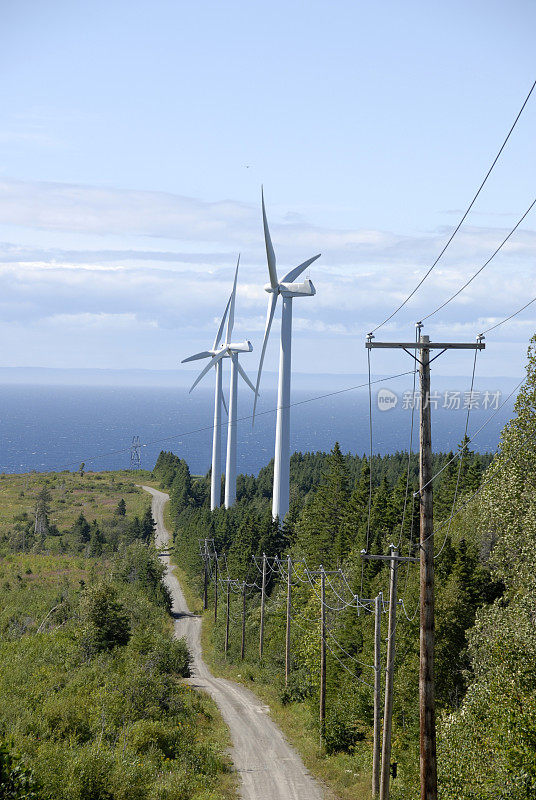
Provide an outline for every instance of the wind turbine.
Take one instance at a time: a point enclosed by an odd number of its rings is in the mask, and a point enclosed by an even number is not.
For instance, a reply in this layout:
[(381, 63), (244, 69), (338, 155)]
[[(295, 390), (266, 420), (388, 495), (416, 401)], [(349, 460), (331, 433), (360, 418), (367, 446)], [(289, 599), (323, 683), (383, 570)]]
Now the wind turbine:
[(254, 419), (260, 381), (265, 352), (278, 297), (282, 295), (282, 310), (278, 392), (273, 490), (272, 517), (282, 522), (289, 509), (290, 469), (290, 403), (292, 312), (292, 298), (314, 296), (316, 291), (310, 279), (298, 283), (294, 282), (321, 254), (314, 256), (288, 272), (280, 282), (277, 277), (276, 260), (267, 221), (263, 191), (261, 190), (264, 233), (270, 282), (263, 287), (270, 295), (268, 306), (266, 324), (258, 371), (253, 414)]
[[(214, 366), (216, 375), (214, 402), (214, 418), (211, 477), (211, 510), (221, 506), (221, 403), (225, 404), (222, 387), (222, 358), (231, 358), (231, 389), (228, 416), (228, 430), (225, 493), (225, 507), (231, 507), (236, 497), (236, 435), (237, 413), (237, 384), (238, 372), (254, 393), (255, 388), (238, 361), (238, 352), (251, 352), (253, 348), (250, 342), (232, 343), (231, 338), (234, 322), (237, 279), (240, 257), (236, 267), (233, 288), (225, 309), (212, 349), (198, 353), (183, 360), (182, 363), (207, 358), (211, 359), (194, 382), (190, 392)], [(227, 324), (225, 341), (220, 344), (226, 320)]]

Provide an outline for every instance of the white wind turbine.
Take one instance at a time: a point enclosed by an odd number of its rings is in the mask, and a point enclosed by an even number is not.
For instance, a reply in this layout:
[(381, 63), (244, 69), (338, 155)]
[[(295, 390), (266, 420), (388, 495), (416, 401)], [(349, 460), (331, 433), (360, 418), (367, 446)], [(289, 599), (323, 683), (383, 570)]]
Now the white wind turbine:
[(259, 362), (253, 414), (254, 418), (263, 363), (268, 339), (278, 297), (282, 295), (282, 311), (276, 433), (274, 465), (272, 516), (282, 522), (289, 509), (290, 467), (290, 403), (292, 312), (292, 298), (312, 296), (317, 292), (309, 278), (299, 283), (294, 282), (321, 254), (314, 256), (288, 272), (280, 282), (277, 277), (275, 256), (269, 231), (265, 208), (263, 192), (261, 192), (264, 233), (270, 281), (264, 288), (270, 294), (264, 338)]
[[(203, 351), (183, 360), (182, 363), (207, 358), (211, 359), (194, 382), (190, 390), (190, 393), (213, 366), (216, 373), (211, 480), (211, 510), (221, 506), (221, 403), (225, 404), (222, 387), (222, 358), (231, 358), (231, 379), (229, 409), (225, 490), (225, 504), (227, 508), (234, 504), (236, 496), (236, 437), (237, 415), (237, 385), (239, 373), (254, 393), (255, 388), (238, 361), (238, 353), (243, 352), (251, 352), (253, 348), (250, 342), (232, 343), (231, 338), (234, 322), (237, 278), (240, 256), (236, 268), (233, 287), (211, 351)], [(227, 322), (225, 342), (220, 344), (226, 318)]]

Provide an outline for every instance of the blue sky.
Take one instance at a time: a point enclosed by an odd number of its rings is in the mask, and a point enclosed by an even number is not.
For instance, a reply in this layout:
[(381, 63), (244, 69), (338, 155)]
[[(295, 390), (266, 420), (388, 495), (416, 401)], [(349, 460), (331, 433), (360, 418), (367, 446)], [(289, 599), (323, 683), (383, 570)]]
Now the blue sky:
[[(242, 252), (236, 336), (253, 340), (253, 373), (264, 327), (266, 270), (260, 211), (260, 183), (264, 183), (273, 241), (282, 270), (322, 251), (311, 271), (318, 295), (295, 303), (294, 369), (303, 372), (363, 372), (366, 366), (363, 334), (387, 315), (413, 287), (440, 250), (488, 168), (536, 75), (533, 36), (536, 25), (536, 5), (530, 0), (459, 2), (195, 2), (41, 2), (23, 0), (4, 8), (0, 40), (0, 335), (3, 341), (1, 366), (174, 368), (184, 356), (209, 345), (229, 292), (237, 253)], [(413, 338), (414, 322), (460, 286), (482, 264), (534, 199), (536, 94), (531, 99), (497, 167), (453, 246), (413, 301), (381, 332), (385, 339)], [(426, 331), (434, 338), (468, 339), (536, 295), (536, 217), (533, 212), (501, 254), (459, 299), (429, 322)], [(521, 375), (527, 341), (536, 329), (536, 307), (490, 336), (480, 367), (486, 375)], [(400, 354), (375, 353), (375, 372), (399, 371)], [(465, 356), (442, 358), (438, 371), (460, 375), (469, 367)], [(266, 360), (268, 370), (277, 367), (276, 328)]]

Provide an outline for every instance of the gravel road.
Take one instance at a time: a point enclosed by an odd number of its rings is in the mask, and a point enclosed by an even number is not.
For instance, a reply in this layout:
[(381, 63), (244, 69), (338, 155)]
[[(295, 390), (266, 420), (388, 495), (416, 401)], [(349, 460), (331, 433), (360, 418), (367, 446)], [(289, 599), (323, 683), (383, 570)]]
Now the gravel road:
[(179, 581), (175, 575), (166, 550), (171, 534), (164, 527), (163, 510), (170, 496), (148, 486), (142, 487), (152, 495), (152, 510), (156, 525), (156, 543), (161, 552), (161, 559), (167, 568), (165, 579), (172, 595), (175, 632), (177, 637), (186, 637), (193, 659), (191, 684), (208, 692), (216, 702), (230, 731), (233, 746), (231, 756), (235, 767), (241, 778), (241, 797), (245, 800), (322, 800), (324, 795), (318, 783), (310, 776), (297, 753), (289, 746), (280, 730), (270, 718), (268, 709), (250, 691), (231, 681), (213, 677), (203, 660), (200, 641), (201, 619), (189, 612)]

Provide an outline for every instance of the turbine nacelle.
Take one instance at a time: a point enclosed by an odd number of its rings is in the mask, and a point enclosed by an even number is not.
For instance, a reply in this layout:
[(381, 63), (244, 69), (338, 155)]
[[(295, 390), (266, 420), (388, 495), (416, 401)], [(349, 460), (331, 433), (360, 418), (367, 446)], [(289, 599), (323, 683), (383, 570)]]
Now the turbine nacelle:
[(316, 293), (315, 287), (310, 279), (306, 279), (305, 281), (292, 283), (288, 282), (282, 282), (275, 288), (269, 283), (264, 286), (264, 289), (267, 293), (280, 294), (284, 297), (314, 296)]
[(230, 353), (237, 352), (237, 353), (242, 352), (253, 352), (253, 347), (250, 341), (247, 340), (241, 343), (231, 343), (226, 345), (227, 349)]
[[(204, 352), (207, 354), (202, 357), (213, 357), (222, 354), (224, 358), (231, 357), (232, 353), (253, 352), (253, 347), (250, 341), (248, 340), (240, 343), (233, 343), (225, 344), (216, 349), (209, 350)], [(190, 359), (186, 359), (183, 361), (187, 361)]]

